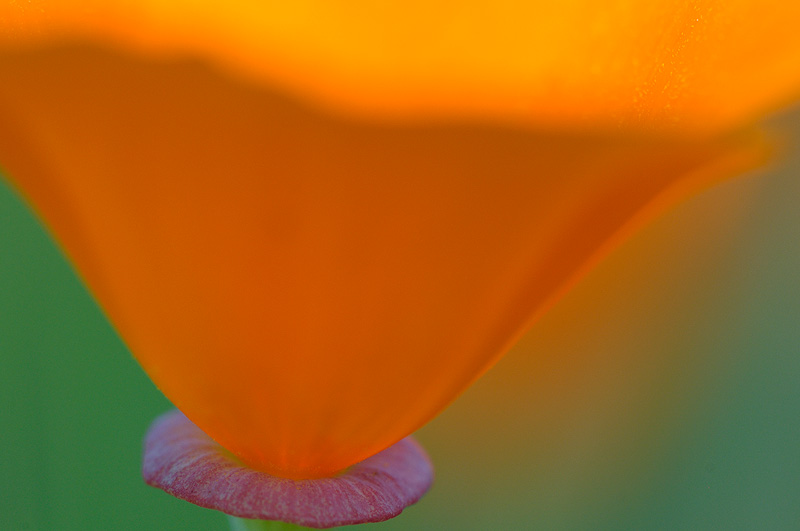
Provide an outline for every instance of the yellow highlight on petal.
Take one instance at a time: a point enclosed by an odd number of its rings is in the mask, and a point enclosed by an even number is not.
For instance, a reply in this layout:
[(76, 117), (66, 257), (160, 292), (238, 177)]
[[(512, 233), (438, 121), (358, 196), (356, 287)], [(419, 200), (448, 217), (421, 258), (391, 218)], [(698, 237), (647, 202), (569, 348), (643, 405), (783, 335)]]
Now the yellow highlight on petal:
[(566, 0), (555, 2), (507, 0), (480, 1), (316, 0), (271, 1), (261, 0), (198, 1), (194, 0), (31, 0), (6, 2), (0, 9), (0, 40), (16, 44), (66, 39), (111, 44), (152, 54), (202, 57), (251, 77), (274, 84), (335, 108), (374, 118), (468, 117), (560, 127), (639, 127), (708, 133), (736, 126), (797, 98), (800, 85), (800, 3), (786, 0)]

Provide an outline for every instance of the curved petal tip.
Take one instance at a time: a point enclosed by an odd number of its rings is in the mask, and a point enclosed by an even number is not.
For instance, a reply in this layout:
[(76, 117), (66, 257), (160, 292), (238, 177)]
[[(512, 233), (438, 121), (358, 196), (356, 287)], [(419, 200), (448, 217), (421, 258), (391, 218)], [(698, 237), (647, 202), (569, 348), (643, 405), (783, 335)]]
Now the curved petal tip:
[(335, 477), (303, 480), (285, 479), (245, 467), (233, 456), (199, 429), (177, 409), (156, 418), (146, 435), (143, 462), (143, 475), (145, 482), (189, 502), (242, 518), (288, 522), (314, 528), (325, 528), (362, 523), (383, 521), (398, 515), (403, 509), (419, 500), (432, 485), (433, 469), (427, 454), (410, 436), (383, 451), (349, 468)]

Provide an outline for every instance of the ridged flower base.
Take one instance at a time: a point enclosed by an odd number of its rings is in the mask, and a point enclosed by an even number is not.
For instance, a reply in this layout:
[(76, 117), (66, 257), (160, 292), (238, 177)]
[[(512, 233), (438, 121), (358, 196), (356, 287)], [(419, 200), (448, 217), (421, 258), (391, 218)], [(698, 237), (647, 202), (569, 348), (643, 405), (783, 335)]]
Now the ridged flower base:
[(314, 528), (325, 528), (386, 520), (398, 515), (403, 509), (419, 500), (433, 483), (433, 470), (427, 453), (409, 436), (389, 448), (351, 467), (335, 477), (305, 480), (294, 480), (277, 477), (245, 467), (228, 452), (199, 429), (177, 409), (163, 415), (154, 421), (146, 435), (143, 462), (143, 475), (146, 483), (199, 506), (215, 509), (240, 518), (287, 522)]

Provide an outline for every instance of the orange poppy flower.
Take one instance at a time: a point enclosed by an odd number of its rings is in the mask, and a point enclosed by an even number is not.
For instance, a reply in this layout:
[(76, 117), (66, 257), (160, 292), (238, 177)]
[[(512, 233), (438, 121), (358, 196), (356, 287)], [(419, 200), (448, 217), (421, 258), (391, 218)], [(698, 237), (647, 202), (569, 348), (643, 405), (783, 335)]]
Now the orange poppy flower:
[(110, 319), (153, 381), (195, 424), (250, 466), (281, 477), (325, 477), (379, 452), (423, 425), (487, 368), (592, 265), (647, 219), (697, 190), (763, 161), (767, 150), (752, 121), (796, 96), (800, 88), (800, 4), (739, 1), (571, 3), (491, 2), (298, 2), (78, 1), (34, 0), (0, 7), (0, 164), (47, 224)]

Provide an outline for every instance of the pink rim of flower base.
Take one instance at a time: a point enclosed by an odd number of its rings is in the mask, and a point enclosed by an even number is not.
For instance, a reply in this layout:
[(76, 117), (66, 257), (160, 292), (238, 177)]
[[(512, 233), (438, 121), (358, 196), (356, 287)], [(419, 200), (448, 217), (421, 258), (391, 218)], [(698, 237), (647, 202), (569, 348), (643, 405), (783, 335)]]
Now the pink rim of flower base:
[(175, 410), (164, 414), (154, 421), (146, 435), (142, 471), (145, 482), (176, 497), (206, 508), (216, 509), (230, 515), (243, 518), (287, 522), (314, 528), (325, 528), (386, 520), (400, 514), (403, 509), (419, 500), (432, 485), (433, 469), (427, 454), (410, 436), (383, 451), (349, 468), (335, 477), (305, 480), (294, 480), (277, 477), (246, 467), (198, 428), (179, 411)]

